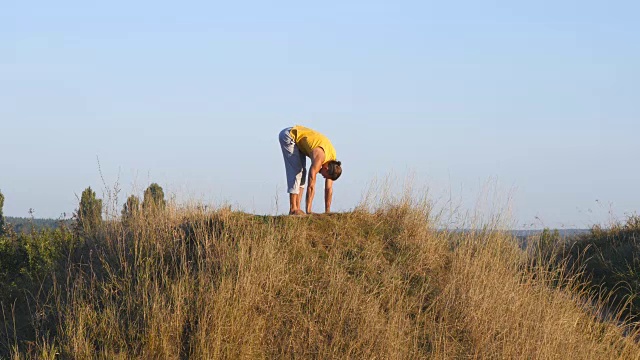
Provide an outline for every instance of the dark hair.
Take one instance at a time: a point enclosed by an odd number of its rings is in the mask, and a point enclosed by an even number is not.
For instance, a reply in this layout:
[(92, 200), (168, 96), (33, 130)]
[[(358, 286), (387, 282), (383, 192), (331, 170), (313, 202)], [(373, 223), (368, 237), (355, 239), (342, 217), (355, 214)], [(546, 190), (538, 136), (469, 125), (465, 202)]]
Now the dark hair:
[(342, 173), (341, 162), (339, 161), (329, 161), (328, 166), (329, 177), (330, 179), (335, 181), (336, 180), (340, 177)]

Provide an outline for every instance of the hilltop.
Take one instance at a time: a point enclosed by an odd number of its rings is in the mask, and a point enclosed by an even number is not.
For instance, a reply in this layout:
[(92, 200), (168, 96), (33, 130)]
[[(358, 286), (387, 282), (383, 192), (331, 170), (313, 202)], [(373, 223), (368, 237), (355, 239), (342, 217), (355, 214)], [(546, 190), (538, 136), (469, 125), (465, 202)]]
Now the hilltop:
[[(464, 358), (637, 358), (640, 348), (629, 325), (597, 317), (603, 307), (567, 269), (537, 262), (521, 248), (513, 235), (495, 230), (490, 223), (476, 231), (454, 232), (437, 230), (428, 205), (400, 201), (340, 214), (299, 217), (259, 216), (222, 209), (211, 211), (171, 206), (161, 211), (141, 211), (122, 221), (105, 222), (98, 228), (74, 234), (64, 229), (48, 230), (36, 238), (22, 237), (0, 243), (5, 255), (13, 245), (19, 255), (20, 240), (26, 244), (27, 263), (4, 268), (2, 281), (12, 283), (15, 291), (3, 287), (4, 327), (10, 330), (0, 336), (4, 353), (51, 359), (57, 353), (69, 358), (284, 358)], [(10, 321), (10, 303), (19, 322)], [(28, 301), (20, 301), (29, 288)]]

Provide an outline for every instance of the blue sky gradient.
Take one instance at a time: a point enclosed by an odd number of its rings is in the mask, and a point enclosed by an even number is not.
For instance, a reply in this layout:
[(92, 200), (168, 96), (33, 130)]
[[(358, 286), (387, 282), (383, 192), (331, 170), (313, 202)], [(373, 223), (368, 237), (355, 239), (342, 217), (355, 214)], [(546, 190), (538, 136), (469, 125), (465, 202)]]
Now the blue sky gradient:
[[(640, 126), (640, 3), (630, 1), (442, 2), (421, 1), (229, 2), (114, 1), (97, 4), (86, 2), (12, 2), (4, 3), (0, 18), (0, 190), (5, 196), (4, 215), (27, 216), (31, 207), (37, 217), (56, 217), (74, 211), (81, 190), (90, 185), (101, 195), (104, 179), (109, 187), (118, 182), (122, 188), (121, 203), (131, 192), (139, 195), (150, 182), (157, 182), (180, 201), (192, 199), (218, 204), (226, 201), (246, 211), (261, 213), (285, 212), (286, 204), (284, 167), (276, 138), (280, 129), (300, 123), (321, 131), (331, 139), (344, 166), (344, 176), (335, 185), (334, 210), (352, 210), (374, 178), (413, 176), (417, 187), (427, 187), (435, 200), (458, 197), (465, 208), (471, 208), (487, 182), (511, 198), (515, 227), (585, 227), (638, 211), (640, 170), (636, 164)], [(322, 211), (322, 192), (313, 210)]]

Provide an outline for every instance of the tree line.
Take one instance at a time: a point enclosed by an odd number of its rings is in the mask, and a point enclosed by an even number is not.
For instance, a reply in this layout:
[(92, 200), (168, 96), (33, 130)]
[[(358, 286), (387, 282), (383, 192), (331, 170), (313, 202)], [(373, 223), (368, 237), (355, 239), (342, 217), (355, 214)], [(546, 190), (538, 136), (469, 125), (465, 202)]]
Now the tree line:
[[(58, 225), (70, 225), (77, 234), (88, 234), (98, 229), (101, 225), (103, 221), (102, 217), (103, 203), (102, 199), (97, 198), (96, 193), (89, 186), (82, 192), (78, 207), (74, 212), (72, 221), (67, 221), (47, 219), (28, 219), (4, 217), (3, 213), (3, 209), (5, 198), (0, 190), (0, 237), (10, 232), (22, 233), (30, 230), (45, 228), (52, 228)], [(158, 183), (152, 183), (144, 190), (142, 201), (135, 195), (130, 195), (125, 202), (121, 211), (122, 221), (127, 223), (141, 212), (158, 212), (163, 211), (166, 207), (166, 202), (163, 189)]]

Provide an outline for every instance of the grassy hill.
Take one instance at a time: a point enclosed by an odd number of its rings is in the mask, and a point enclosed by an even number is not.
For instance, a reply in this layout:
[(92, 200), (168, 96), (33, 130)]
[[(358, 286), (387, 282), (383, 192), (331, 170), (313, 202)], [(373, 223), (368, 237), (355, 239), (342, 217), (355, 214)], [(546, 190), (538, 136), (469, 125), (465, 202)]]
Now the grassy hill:
[(629, 324), (603, 320), (599, 315), (605, 307), (576, 274), (557, 262), (553, 266), (519, 247), (514, 235), (493, 229), (490, 223), (478, 231), (443, 231), (436, 228), (428, 205), (400, 201), (342, 214), (289, 217), (258, 216), (222, 209), (213, 211), (172, 207), (160, 213), (141, 213), (125, 222), (109, 221), (94, 232), (79, 236), (64, 228), (44, 231), (36, 235), (16, 235), (0, 240), (0, 294), (4, 323), (0, 331), (0, 353), (19, 358), (53, 358), (58, 354), (65, 358), (408, 358), (414, 358), (635, 359), (639, 356), (638, 332)]

